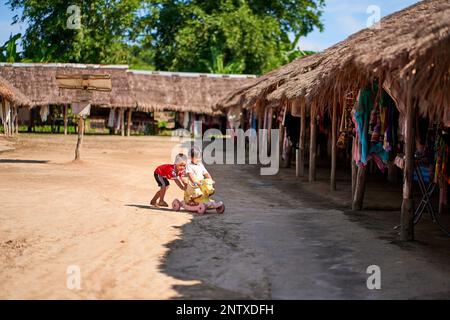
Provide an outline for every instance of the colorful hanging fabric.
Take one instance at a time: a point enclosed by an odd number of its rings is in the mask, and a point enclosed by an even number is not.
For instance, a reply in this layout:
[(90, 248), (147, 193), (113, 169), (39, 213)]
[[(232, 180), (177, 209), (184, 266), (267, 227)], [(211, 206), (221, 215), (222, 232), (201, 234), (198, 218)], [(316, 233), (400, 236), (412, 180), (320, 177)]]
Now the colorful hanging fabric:
[(358, 98), (358, 102), (355, 106), (353, 117), (357, 139), (357, 147), (355, 152), (354, 150), (354, 159), (358, 165), (366, 166), (370, 159), (374, 159), (374, 160), (381, 171), (384, 171), (387, 162), (389, 158), (389, 153), (383, 149), (383, 145), (380, 141), (381, 127), (381, 118), (375, 104), (374, 106), (374, 94), (378, 89), (375, 84), (373, 90), (368, 87), (361, 89)]
[(436, 162), (434, 182), (440, 186), (443, 186), (450, 183), (450, 179), (448, 170), (449, 154), (450, 149), (448, 145), (441, 135), (438, 135), (436, 140), (435, 151), (435, 158)]

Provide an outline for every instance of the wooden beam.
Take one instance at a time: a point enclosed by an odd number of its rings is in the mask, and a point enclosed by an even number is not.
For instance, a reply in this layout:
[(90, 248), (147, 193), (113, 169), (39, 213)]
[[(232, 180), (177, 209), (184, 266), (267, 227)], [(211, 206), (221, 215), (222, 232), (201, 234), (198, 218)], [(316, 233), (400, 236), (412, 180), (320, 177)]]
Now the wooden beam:
[(127, 136), (130, 137), (131, 135), (132, 116), (132, 108), (129, 108), (128, 112), (127, 125)]
[(63, 110), (63, 116), (64, 120), (63, 118), (64, 126), (64, 135), (67, 135), (68, 133), (68, 105), (64, 105)]
[(409, 95), (407, 103), (407, 112), (405, 122), (405, 163), (404, 172), (403, 197), (401, 211), (401, 217), (400, 236), (402, 241), (409, 241), (414, 239), (414, 209), (412, 188), (414, 165), (415, 130), (414, 126), (416, 113), (416, 108), (413, 100)]
[(335, 192), (336, 188), (336, 172), (337, 150), (337, 102), (335, 101), (333, 102), (332, 111), (332, 129), (331, 150), (331, 169), (330, 186), (330, 190)]
[(77, 161), (81, 159), (81, 150), (83, 142), (84, 133), (84, 129), (85, 121), (84, 117), (80, 116), (79, 115), (78, 124), (78, 138), (75, 153), (75, 161)]
[(309, 162), (309, 182), (317, 181), (316, 180), (316, 167), (317, 139), (317, 120), (316, 118), (317, 106), (314, 104), (311, 105), (310, 118), (310, 139)]

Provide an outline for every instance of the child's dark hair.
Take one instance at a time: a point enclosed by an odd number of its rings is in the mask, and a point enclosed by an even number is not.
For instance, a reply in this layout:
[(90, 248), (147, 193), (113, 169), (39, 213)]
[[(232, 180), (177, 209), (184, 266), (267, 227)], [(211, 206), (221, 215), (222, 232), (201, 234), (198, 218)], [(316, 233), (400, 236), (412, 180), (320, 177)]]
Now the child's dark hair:
[(200, 158), (202, 154), (201, 150), (197, 147), (193, 147), (191, 148), (189, 153), (191, 158)]

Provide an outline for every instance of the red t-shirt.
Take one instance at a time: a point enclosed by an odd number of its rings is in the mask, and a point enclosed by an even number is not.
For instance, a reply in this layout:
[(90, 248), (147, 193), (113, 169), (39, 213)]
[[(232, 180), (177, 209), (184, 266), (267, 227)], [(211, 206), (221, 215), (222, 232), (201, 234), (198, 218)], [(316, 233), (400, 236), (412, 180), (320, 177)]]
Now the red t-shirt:
[(184, 170), (180, 171), (177, 173), (174, 164), (165, 164), (157, 167), (154, 173), (159, 175), (167, 179), (172, 179), (181, 178), (185, 176), (185, 172)]

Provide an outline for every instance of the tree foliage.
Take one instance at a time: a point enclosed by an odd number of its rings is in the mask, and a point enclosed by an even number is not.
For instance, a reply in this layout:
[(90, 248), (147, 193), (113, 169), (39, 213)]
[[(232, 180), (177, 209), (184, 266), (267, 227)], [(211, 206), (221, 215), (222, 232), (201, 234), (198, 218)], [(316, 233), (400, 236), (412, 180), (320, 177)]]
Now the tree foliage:
[[(244, 73), (261, 74), (290, 61), (303, 54), (297, 48), (298, 40), (315, 28), (323, 29), (320, 19), (325, 0), (93, 0), (89, 1), (75, 0), (69, 3), (59, 0), (8, 0), (11, 10), (23, 9), (22, 15), (15, 17), (15, 21), (26, 21), (28, 26), (22, 39), (23, 57), (33, 61), (80, 62), (87, 63), (129, 63), (132, 67), (164, 70), (227, 73)], [(67, 10), (70, 5), (76, 5), (80, 8), (81, 20), (81, 29), (71, 29), (67, 27), (67, 21), (71, 16)]]

